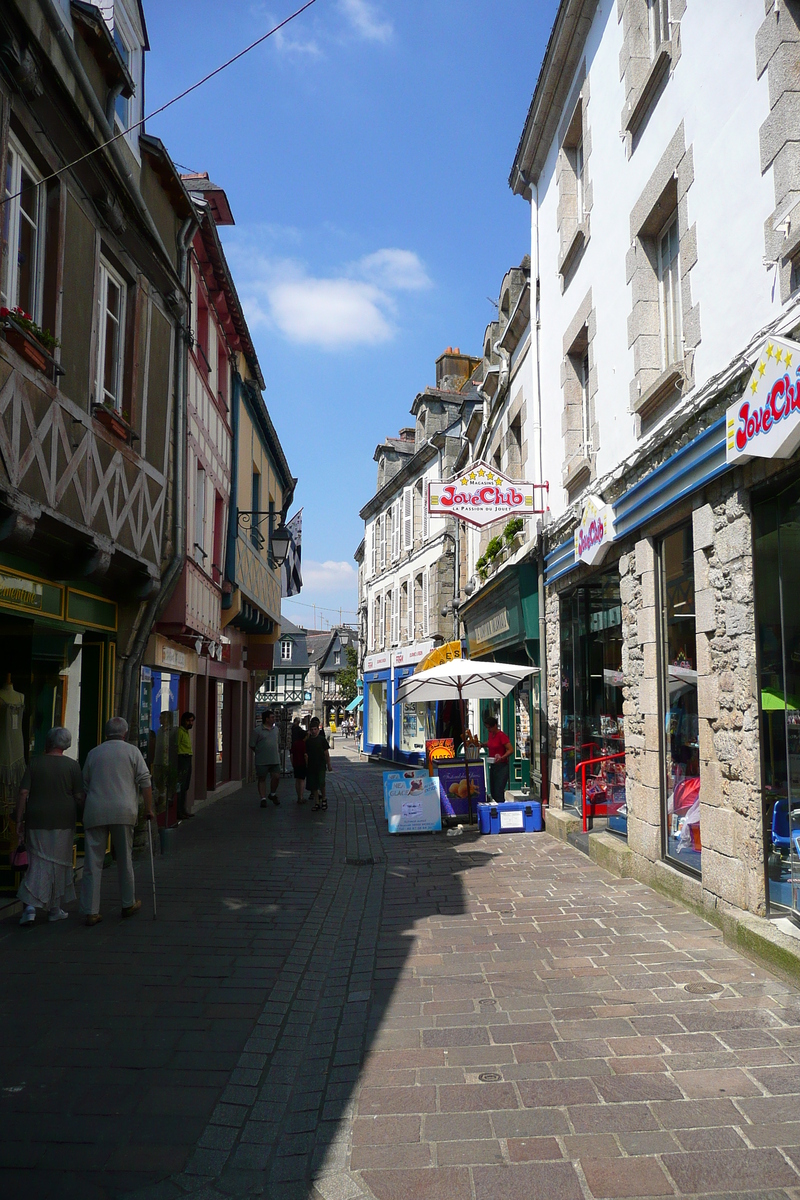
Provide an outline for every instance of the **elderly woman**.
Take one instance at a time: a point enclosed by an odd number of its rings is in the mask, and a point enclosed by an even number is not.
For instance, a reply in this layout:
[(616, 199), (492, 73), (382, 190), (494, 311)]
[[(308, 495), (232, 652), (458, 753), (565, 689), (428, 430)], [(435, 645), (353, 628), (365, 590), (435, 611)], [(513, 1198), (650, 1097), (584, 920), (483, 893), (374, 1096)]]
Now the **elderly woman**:
[(16, 815), (18, 843), (25, 842), (29, 865), (17, 895), (25, 905), (20, 922), (23, 926), (34, 924), (37, 908), (47, 908), (50, 922), (65, 919), (68, 915), (61, 907), (63, 902), (75, 899), (73, 880), (73, 843), (78, 810), (84, 799), (84, 787), (79, 763), (63, 755), (72, 742), (70, 731), (62, 727), (55, 727), (46, 734), (45, 755), (31, 759), (21, 782)]

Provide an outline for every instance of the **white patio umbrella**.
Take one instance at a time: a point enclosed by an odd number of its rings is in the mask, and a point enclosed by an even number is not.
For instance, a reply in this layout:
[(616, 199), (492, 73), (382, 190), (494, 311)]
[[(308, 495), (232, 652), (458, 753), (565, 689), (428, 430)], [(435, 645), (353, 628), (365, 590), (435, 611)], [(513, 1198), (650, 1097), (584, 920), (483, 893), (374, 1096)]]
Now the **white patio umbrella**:
[[(454, 659), (407, 677), (399, 686), (397, 698), (403, 703), (430, 702), (458, 700), (461, 718), (462, 737), (466, 730), (464, 699), (489, 699), (505, 697), (522, 679), (539, 672), (539, 668), (485, 661), (475, 661), (467, 659)], [(469, 765), (465, 749), (465, 770), (470, 823), (472, 823), (472, 802), (469, 785)]]

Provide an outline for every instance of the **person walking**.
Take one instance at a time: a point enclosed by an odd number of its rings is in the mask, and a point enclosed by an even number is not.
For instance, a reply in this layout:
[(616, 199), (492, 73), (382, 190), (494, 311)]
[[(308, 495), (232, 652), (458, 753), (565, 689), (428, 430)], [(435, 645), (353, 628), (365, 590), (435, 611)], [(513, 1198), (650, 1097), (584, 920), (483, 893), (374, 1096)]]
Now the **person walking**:
[(319, 718), (314, 717), (310, 722), (309, 731), (305, 744), (305, 755), (308, 787), (315, 802), (312, 807), (312, 811), (327, 810), (328, 805), (325, 793), (325, 779), (326, 771), (332, 771), (328, 741), (321, 729)]
[(79, 764), (74, 759), (64, 757), (64, 751), (71, 747), (71, 733), (65, 727), (55, 727), (46, 734), (44, 755), (32, 759), (22, 778), (16, 812), (17, 844), (25, 843), (29, 864), (17, 894), (24, 904), (20, 925), (32, 927), (36, 917), (36, 908), (47, 908), (50, 923), (66, 919), (68, 915), (61, 905), (75, 899), (73, 876), (73, 842), (78, 811), (84, 800), (84, 784)]
[(147, 821), (152, 821), (154, 817), (151, 776), (139, 749), (127, 742), (128, 724), (123, 717), (113, 717), (105, 724), (105, 742), (90, 751), (84, 764), (83, 779), (86, 795), (83, 820), (85, 835), (85, 855), (80, 907), (88, 927), (101, 922), (100, 905), (102, 872), (109, 833), (116, 857), (123, 919), (134, 915), (141, 909), (141, 901), (135, 900), (135, 883), (132, 862), (133, 831), (139, 817), (139, 795), (141, 791)]
[(254, 762), (261, 808), (267, 808), (266, 782), (268, 775), (270, 779), (269, 798), (275, 806), (280, 806), (280, 801), (277, 794), (281, 773), (279, 739), (279, 732), (272, 710), (266, 709), (262, 715), (262, 725), (253, 731), (249, 744), (254, 753)]
[(307, 734), (298, 717), (292, 724), (291, 751), (291, 758), (298, 804), (305, 804), (304, 790), (306, 777), (306, 769), (305, 746)]
[(191, 734), (195, 721), (195, 714), (191, 712), (183, 712), (177, 734), (177, 751), (179, 802), (178, 819), (190, 819), (194, 816), (193, 812), (188, 811), (187, 804), (188, 792), (191, 780), (193, 761), (193, 750)]
[(509, 782), (509, 762), (512, 752), (512, 747), (508, 736), (500, 729), (495, 714), (487, 710), (484, 714), (484, 723), (487, 728), (488, 740), (484, 745), (488, 750), (490, 761), (490, 793), (494, 801), (498, 803), (505, 802), (505, 792)]

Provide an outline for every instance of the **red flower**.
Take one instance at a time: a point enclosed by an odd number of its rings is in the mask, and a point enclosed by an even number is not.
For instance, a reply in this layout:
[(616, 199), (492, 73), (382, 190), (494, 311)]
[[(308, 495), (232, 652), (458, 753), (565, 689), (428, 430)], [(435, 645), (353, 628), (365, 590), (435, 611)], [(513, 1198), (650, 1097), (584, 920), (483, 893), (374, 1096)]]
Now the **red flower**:
[(27, 321), (32, 322), (32, 318), (30, 314), (26, 313), (23, 313), (23, 318)]
[(0, 318), (4, 318), (8, 316), (10, 311), (7, 307), (3, 306), (5, 307), (0, 307)]

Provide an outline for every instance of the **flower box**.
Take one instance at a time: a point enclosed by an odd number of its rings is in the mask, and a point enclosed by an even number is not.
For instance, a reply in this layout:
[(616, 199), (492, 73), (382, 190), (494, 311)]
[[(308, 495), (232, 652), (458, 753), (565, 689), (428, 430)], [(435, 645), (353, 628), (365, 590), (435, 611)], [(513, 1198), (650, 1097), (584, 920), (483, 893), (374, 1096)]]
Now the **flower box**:
[(37, 369), (43, 372), (47, 371), (49, 364), (45, 350), (40, 350), (23, 332), (11, 326), (6, 326), (5, 331), (6, 341), (28, 362)]
[(93, 405), (92, 414), (95, 419), (114, 436), (127, 443), (131, 440), (131, 430), (129, 425), (119, 413), (112, 409), (103, 405)]

